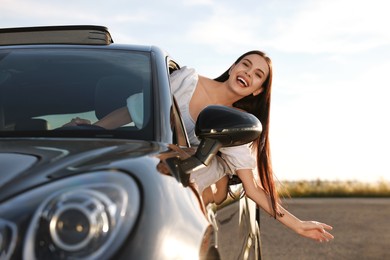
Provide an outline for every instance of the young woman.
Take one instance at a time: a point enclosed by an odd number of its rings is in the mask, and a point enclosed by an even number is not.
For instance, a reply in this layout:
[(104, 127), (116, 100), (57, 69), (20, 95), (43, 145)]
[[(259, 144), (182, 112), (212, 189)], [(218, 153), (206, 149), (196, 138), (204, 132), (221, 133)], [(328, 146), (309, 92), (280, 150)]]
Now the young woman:
[[(194, 132), (196, 119), (201, 111), (208, 105), (221, 105), (233, 107), (244, 110), (254, 115), (261, 121), (263, 129), (261, 136), (251, 144), (220, 149), (223, 158), (226, 162), (231, 173), (238, 175), (242, 182), (247, 196), (254, 201), (267, 212), (289, 228), (301, 235), (321, 242), (333, 239), (332, 235), (327, 230), (333, 229), (329, 225), (314, 221), (302, 221), (294, 216), (280, 205), (275, 187), (273, 172), (271, 165), (270, 148), (268, 135), (269, 131), (270, 102), (272, 81), (272, 61), (261, 51), (251, 51), (240, 56), (228, 70), (215, 80), (199, 75), (192, 69), (185, 67), (171, 74), (171, 86), (181, 111), (186, 129), (191, 143), (195, 145), (199, 143)], [(221, 202), (226, 198), (227, 182), (226, 169), (220, 169), (221, 165), (216, 162), (212, 171), (191, 173), (191, 178), (198, 186), (205, 202)], [(129, 122), (131, 117), (126, 107), (114, 112), (115, 116), (111, 114), (94, 124), (107, 128), (115, 128)], [(78, 118), (69, 123), (74, 125), (87, 123), (83, 120)], [(210, 187), (214, 182), (216, 188), (213, 192)], [(260, 184), (255, 176), (257, 170)]]

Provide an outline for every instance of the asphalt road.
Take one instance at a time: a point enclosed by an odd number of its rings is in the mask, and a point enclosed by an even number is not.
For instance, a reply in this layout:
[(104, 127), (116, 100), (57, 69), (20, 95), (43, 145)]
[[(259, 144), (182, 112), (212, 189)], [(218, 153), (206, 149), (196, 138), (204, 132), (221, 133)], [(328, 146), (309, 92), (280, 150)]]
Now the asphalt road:
[(291, 212), (302, 220), (315, 220), (329, 224), (334, 228), (332, 232), (336, 239), (328, 243), (319, 243), (299, 236), (271, 217), (262, 211), (261, 216), (260, 226), (262, 242), (262, 254), (263, 260), (312, 260), (330, 259), (341, 260), (352, 260), (390, 259), (390, 199), (364, 199), (347, 198), (343, 199), (290, 199), (286, 200), (284, 205)]

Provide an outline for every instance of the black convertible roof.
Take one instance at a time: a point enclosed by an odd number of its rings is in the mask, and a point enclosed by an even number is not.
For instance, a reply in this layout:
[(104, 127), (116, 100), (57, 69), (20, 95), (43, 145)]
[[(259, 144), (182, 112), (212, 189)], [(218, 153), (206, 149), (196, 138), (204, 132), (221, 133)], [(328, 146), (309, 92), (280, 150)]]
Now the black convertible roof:
[(107, 28), (103, 26), (89, 25), (74, 25), (72, 26), (55, 26), (33, 27), (8, 28), (0, 29), (0, 45), (14, 45), (37, 44), (75, 44), (98, 45), (108, 45), (114, 42)]

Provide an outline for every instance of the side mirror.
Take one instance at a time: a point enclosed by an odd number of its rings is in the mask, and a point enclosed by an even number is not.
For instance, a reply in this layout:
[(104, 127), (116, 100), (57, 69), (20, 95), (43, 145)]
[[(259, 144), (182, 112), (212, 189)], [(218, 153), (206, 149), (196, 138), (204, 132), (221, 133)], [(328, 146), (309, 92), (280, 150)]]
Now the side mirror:
[(251, 114), (231, 107), (217, 105), (213, 105), (205, 108), (199, 115), (196, 124), (195, 132), (199, 139), (203, 140), (210, 138), (219, 141), (223, 147), (242, 145), (250, 142), (258, 138), (262, 131), (262, 126), (258, 118)]
[(196, 124), (195, 132), (200, 140), (200, 143), (194, 155), (180, 163), (181, 167), (187, 174), (200, 168), (208, 165), (221, 147), (226, 147), (242, 145), (250, 142), (258, 138), (262, 131), (262, 126), (259, 120), (254, 115), (234, 108), (217, 105), (213, 105), (205, 108), (199, 115)]

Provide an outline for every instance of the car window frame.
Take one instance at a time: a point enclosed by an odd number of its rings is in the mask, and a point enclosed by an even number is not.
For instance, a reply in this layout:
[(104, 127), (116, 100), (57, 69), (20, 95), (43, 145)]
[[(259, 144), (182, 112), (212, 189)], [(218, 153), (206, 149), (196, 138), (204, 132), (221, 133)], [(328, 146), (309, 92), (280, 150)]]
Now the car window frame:
[[(173, 103), (172, 101), (171, 116), (171, 125), (173, 133), (173, 142), (177, 145), (183, 147), (191, 147), (189, 140), (189, 139), (179, 107), (176, 99), (172, 92), (171, 92)], [(177, 63), (173, 60), (168, 58), (167, 61), (168, 65), (169, 77), (175, 71), (180, 69), (180, 67), (178, 63)]]

